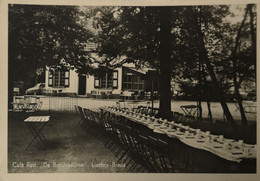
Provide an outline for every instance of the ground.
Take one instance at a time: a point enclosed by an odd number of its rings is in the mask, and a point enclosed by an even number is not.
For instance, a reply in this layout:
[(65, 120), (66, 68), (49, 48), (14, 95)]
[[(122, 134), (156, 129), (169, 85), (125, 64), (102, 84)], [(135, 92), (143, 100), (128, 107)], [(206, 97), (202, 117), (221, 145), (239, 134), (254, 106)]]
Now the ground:
[[(97, 110), (100, 106), (116, 106), (116, 102), (119, 100), (113, 99), (103, 99), (81, 98), (59, 97), (41, 97), (41, 101), (43, 101), (42, 110), (52, 110), (61, 111), (65, 109), (74, 110), (74, 109), (73, 105), (77, 105), (81, 106), (85, 108), (93, 109)], [(223, 120), (223, 111), (219, 102), (212, 102), (211, 104), (212, 116), (214, 120)], [(179, 101), (172, 100), (171, 105), (172, 112), (173, 111), (183, 113), (182, 108), (181, 110), (180, 106), (189, 105), (196, 105), (195, 101)], [(246, 113), (247, 119), (251, 122), (255, 123), (256, 121), (256, 107), (249, 108), (247, 103), (243, 105), (247, 107), (246, 108), (247, 112)], [(235, 103), (228, 103), (228, 108), (229, 106), (230, 111), (234, 118), (239, 123), (240, 123), (240, 118), (241, 120), (240, 113)], [(206, 102), (202, 102), (203, 116), (203, 117), (207, 117), (208, 112), (207, 111), (207, 107)], [(142, 101), (137, 104), (140, 105), (147, 105), (147, 102), (150, 102), (150, 107), (151, 105), (151, 101)], [(124, 103), (120, 102), (122, 106), (131, 107), (132, 105), (128, 102)], [(157, 99), (154, 103), (154, 107), (159, 107), (159, 102)]]
[[(58, 173), (62, 172), (69, 173), (82, 173), (127, 172), (127, 168), (121, 167), (113, 167), (113, 162), (116, 163), (117, 161), (116, 157), (100, 142), (89, 134), (81, 127), (77, 124), (79, 119), (75, 114), (61, 114), (59, 113), (51, 114), (51, 122), (45, 127), (43, 132), (49, 142), (48, 147), (45, 149), (39, 142), (34, 142), (30, 148), (26, 151), (24, 150), (32, 138), (32, 135), (23, 122), (24, 119), (29, 116), (28, 113), (14, 113), (10, 112), (8, 120), (8, 172), (11, 173), (51, 173), (53, 172)], [(79, 165), (75, 167), (63, 166), (57, 166), (57, 164), (64, 164), (64, 162)], [(96, 167), (95, 165), (100, 163), (107, 164), (100, 167)], [(47, 113), (41, 113), (45, 115)]]
[[(43, 132), (49, 141), (48, 148), (45, 149), (42, 145), (36, 142), (26, 151), (24, 150), (32, 138), (31, 134), (22, 120), (36, 113), (22, 113), (9, 111), (8, 116), (8, 173), (26, 173), (30, 172), (39, 173), (51, 173), (55, 172), (78, 173), (101, 173), (106, 172), (110, 173), (119, 172), (127, 173), (127, 168), (123, 167), (112, 166), (112, 164), (117, 162), (117, 158), (100, 142), (96, 138), (92, 136), (83, 128), (78, 125), (79, 118), (75, 113), (74, 104), (97, 111), (100, 106), (115, 106), (118, 100), (81, 98), (57, 97), (41, 97), (42, 104), (41, 111), (36, 114), (51, 115), (51, 121), (45, 128)], [(221, 124), (217, 122), (214, 126), (207, 123), (199, 124), (190, 122), (190, 126), (204, 130), (209, 130), (214, 134), (222, 134), (227, 138), (242, 139), (247, 143), (256, 144), (256, 113), (247, 113), (247, 116), (250, 121), (250, 126), (246, 127), (239, 126), (235, 131), (231, 131), (230, 127), (226, 126), (223, 121), (223, 114), (219, 103), (212, 103), (211, 105), (214, 119), (222, 120)], [(196, 104), (196, 102), (178, 101), (172, 101), (172, 111), (182, 112), (180, 105), (187, 105)], [(227, 103), (234, 117), (239, 121), (239, 113), (234, 103)], [(134, 105), (127, 102), (120, 105), (129, 107)], [(79, 164), (75, 167), (69, 167), (68, 164)], [(138, 104), (146, 105), (148, 101), (143, 101)], [(153, 106), (158, 107), (158, 100)], [(106, 165), (100, 166), (95, 166), (100, 163)], [(207, 116), (207, 112), (204, 110), (204, 116)], [(207, 104), (203, 103), (203, 110)]]

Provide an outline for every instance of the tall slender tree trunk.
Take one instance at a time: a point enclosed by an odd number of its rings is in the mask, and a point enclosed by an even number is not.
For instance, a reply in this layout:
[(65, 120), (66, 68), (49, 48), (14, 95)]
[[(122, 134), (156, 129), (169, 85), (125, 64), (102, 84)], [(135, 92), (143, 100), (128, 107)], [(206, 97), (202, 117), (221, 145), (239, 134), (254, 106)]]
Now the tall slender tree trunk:
[(217, 80), (215, 73), (208, 57), (208, 55), (207, 51), (205, 47), (204, 38), (201, 28), (198, 23), (197, 18), (197, 16), (195, 12), (193, 12), (192, 7), (187, 7), (187, 12), (190, 19), (191, 20), (190, 23), (192, 23), (194, 28), (197, 33), (198, 37), (197, 41), (198, 45), (199, 57), (204, 61), (206, 65), (213, 83), (214, 83), (215, 87), (217, 91), (217, 97), (219, 98), (221, 106), (222, 106), (223, 110), (224, 113), (229, 123), (234, 127), (236, 126), (236, 124), (230, 112), (225, 99), (224, 94), (224, 93)]
[(203, 91), (204, 95), (206, 94), (207, 99), (206, 103), (207, 101), (208, 115), (208, 116), (211, 122), (212, 122), (212, 114), (210, 105), (210, 101), (208, 100), (210, 100), (210, 96), (208, 90), (207, 92), (206, 87), (208, 87), (208, 85), (206, 83), (206, 78), (204, 66), (203, 61), (202, 64), (202, 76), (203, 74), (202, 79), (204, 81), (205, 85), (203, 87)]
[(234, 94), (240, 110), (241, 117), (242, 123), (243, 125), (247, 125), (247, 119), (244, 110), (242, 102), (243, 102), (242, 98), (239, 92), (239, 87), (240, 87), (237, 81), (237, 58), (236, 56), (238, 47), (242, 29), (245, 23), (248, 12), (248, 8), (247, 6), (246, 11), (244, 17), (240, 26), (237, 33), (235, 45), (234, 49), (233, 49), (231, 57), (233, 65), (233, 74), (234, 90)]
[(159, 88), (160, 96), (159, 115), (163, 118), (168, 119), (172, 119), (171, 106), (171, 45), (170, 47), (171, 40), (170, 42), (171, 36), (171, 8), (169, 7), (162, 7), (159, 9), (160, 21), (160, 36), (159, 34), (160, 42), (159, 48), (160, 64), (160, 86)]
[(201, 88), (202, 85), (201, 80), (202, 82), (201, 74), (202, 72), (201, 67), (203, 66), (200, 60), (199, 61), (199, 73), (198, 77), (200, 90), (199, 91), (198, 99), (197, 104), (198, 108), (197, 109), (197, 118), (201, 120), (202, 118), (202, 107), (201, 103), (203, 90)]
[(252, 50), (252, 55), (254, 63), (254, 68), (256, 72), (256, 34), (254, 26), (254, 15), (252, 10), (253, 6), (253, 4), (249, 4), (248, 3), (247, 8), (249, 12), (250, 20), (250, 32), (251, 36)]
[(208, 116), (211, 122), (212, 122), (212, 114), (211, 110), (210, 103), (211, 102), (207, 101), (208, 112)]

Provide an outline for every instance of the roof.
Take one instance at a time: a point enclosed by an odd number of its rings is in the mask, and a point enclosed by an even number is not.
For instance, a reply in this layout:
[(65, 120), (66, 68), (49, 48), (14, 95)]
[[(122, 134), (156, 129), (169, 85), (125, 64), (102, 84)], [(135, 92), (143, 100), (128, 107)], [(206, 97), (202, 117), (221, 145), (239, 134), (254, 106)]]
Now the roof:
[[(137, 72), (145, 75), (149, 70), (153, 70), (148, 68), (137, 69), (132, 67), (126, 67), (127, 68), (133, 71), (135, 71)], [(124, 66), (125, 67), (125, 66)]]

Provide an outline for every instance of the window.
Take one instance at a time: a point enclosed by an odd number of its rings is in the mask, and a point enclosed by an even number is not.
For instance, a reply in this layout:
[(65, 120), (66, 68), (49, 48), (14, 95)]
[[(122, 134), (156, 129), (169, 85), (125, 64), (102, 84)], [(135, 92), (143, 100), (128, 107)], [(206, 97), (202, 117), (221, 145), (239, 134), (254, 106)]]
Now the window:
[(49, 86), (52, 87), (69, 87), (69, 70), (64, 70), (57, 69), (53, 70), (50, 70), (49, 73)]
[(97, 88), (101, 87), (100, 86), (100, 79), (97, 77), (95, 77), (94, 83), (94, 87)]
[(96, 88), (117, 88), (118, 86), (118, 71), (113, 71), (106, 73), (105, 76), (101, 77), (95, 77), (94, 86)]
[(123, 89), (132, 90), (143, 90), (143, 81), (140, 75), (134, 75), (131, 73), (127, 73), (127, 74), (123, 76)]
[(117, 88), (118, 86), (118, 71), (114, 71), (113, 74), (113, 80), (112, 84), (113, 88)]

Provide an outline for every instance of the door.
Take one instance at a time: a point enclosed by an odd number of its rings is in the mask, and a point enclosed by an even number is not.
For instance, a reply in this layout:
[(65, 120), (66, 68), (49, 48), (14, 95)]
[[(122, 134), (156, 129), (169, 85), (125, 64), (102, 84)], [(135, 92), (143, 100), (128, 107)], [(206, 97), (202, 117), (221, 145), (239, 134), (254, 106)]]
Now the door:
[(79, 77), (79, 82), (78, 91), (78, 95), (86, 95), (86, 75), (82, 75), (80, 76)]

